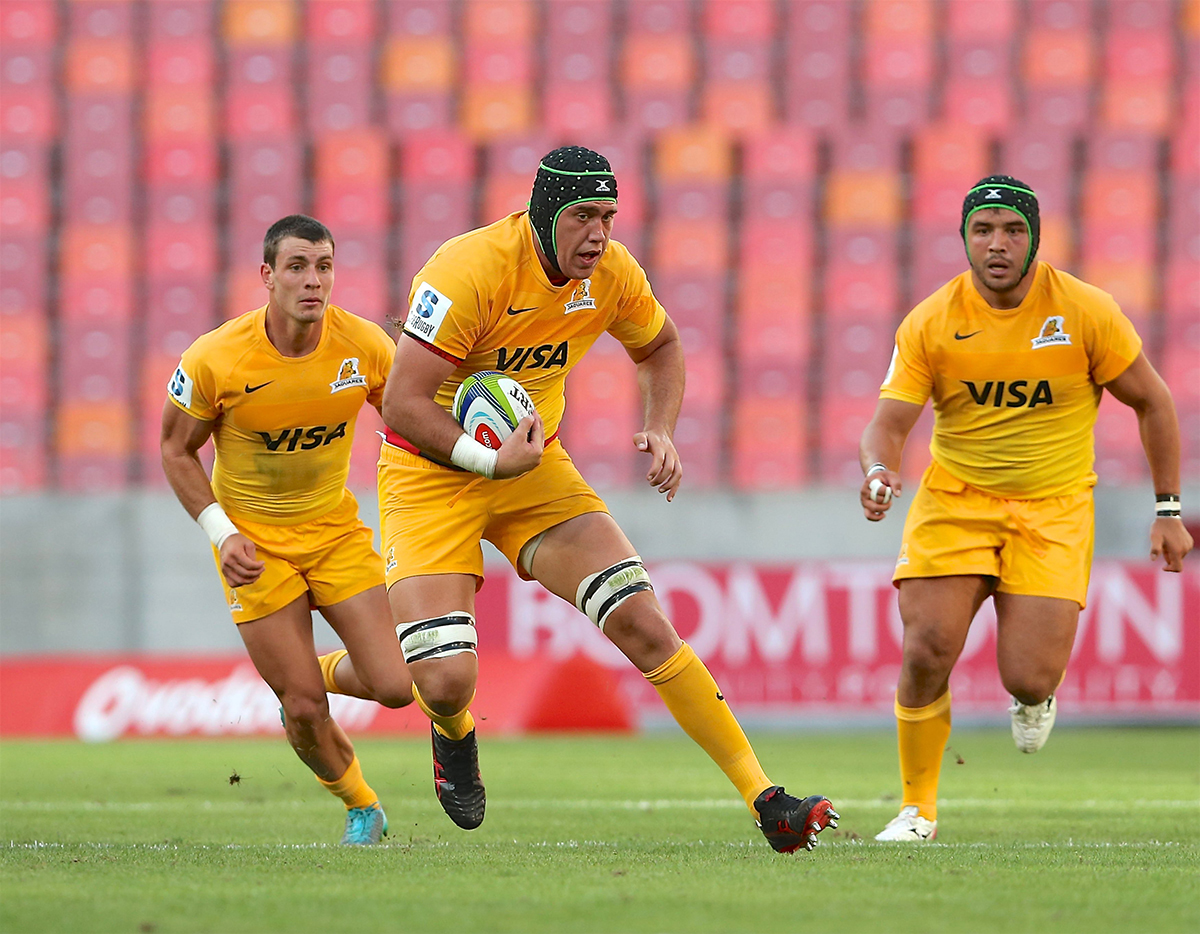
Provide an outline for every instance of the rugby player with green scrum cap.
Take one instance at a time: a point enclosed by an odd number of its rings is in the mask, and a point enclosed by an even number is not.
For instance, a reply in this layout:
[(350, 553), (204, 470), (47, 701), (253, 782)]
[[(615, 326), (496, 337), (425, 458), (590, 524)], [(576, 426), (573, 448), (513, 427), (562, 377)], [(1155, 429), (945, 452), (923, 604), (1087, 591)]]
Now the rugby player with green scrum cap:
[(964, 199), (960, 228), (970, 267), (918, 305), (901, 323), (876, 412), (861, 438), (861, 504), (868, 521), (883, 520), (902, 487), (899, 472), (904, 442), (929, 398), (936, 410), (930, 464), (909, 510), (894, 575), (904, 632), (902, 661), (895, 703), (903, 797), (900, 813), (875, 838), (887, 842), (921, 842), (936, 837), (939, 769), (951, 728), (949, 678), (980, 605), (992, 597), (997, 615), (997, 659), (1001, 680), (1011, 696), (1011, 729), (1018, 750), (1033, 754), (1045, 743), (1056, 717), (1055, 691), (1064, 676), (1088, 586), (1093, 546), (1094, 426), (1103, 389), (1135, 410), (1156, 494), (1150, 534), (1151, 558), (1164, 557), (1164, 570), (1178, 572), (1193, 541), (1180, 520), (1180, 436), (1170, 391), (1144, 356), (1140, 337), (1110, 295), (1036, 258), (1041, 234), (1037, 196), (1029, 186), (1010, 176), (993, 175), (973, 186)]
[[(391, 607), (414, 680), (414, 699), (431, 718), (436, 793), (445, 811), (458, 826), (471, 830), (484, 820), (485, 798), (470, 707), (476, 683), (475, 593), (484, 573), (480, 539), (491, 540), (523, 579), (532, 579), (585, 614), (648, 679), (682, 728), (730, 778), (773, 848), (784, 853), (815, 845), (819, 831), (836, 824), (837, 814), (823, 795), (794, 798), (767, 777), (714, 679), (694, 651), (680, 639), (654, 594), (650, 574), (602, 501), (578, 472), (558, 439), (567, 373), (604, 332), (619, 340), (636, 367), (645, 421), (630, 442), (650, 460), (645, 479), (671, 501), (679, 488), (683, 470), (672, 437), (683, 395), (684, 361), (677, 329), (653, 294), (644, 272), (624, 246), (611, 238), (618, 197), (617, 180), (606, 157), (581, 146), (566, 146), (544, 156), (538, 169), (527, 209), (446, 242), (413, 279), (410, 308), (382, 406), (388, 430), (379, 472), (382, 537)], [(496, 451), (473, 439), (449, 413), (456, 389), (468, 375), (497, 370), (518, 381), (535, 408)]]

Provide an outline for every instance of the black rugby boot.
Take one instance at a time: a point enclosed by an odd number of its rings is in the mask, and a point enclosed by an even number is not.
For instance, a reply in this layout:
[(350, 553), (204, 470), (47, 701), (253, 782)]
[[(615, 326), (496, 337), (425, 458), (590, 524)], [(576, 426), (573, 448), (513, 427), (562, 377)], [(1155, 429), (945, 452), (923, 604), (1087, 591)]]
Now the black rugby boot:
[(772, 786), (757, 797), (753, 806), (759, 816), (758, 825), (775, 851), (789, 854), (801, 848), (811, 851), (817, 844), (817, 834), (827, 827), (837, 828), (840, 815), (832, 809), (831, 801), (820, 795), (813, 795), (801, 800), (787, 794), (782, 786)]
[(485, 789), (480, 777), (475, 729), (458, 742), (445, 737), (431, 724), (435, 791), (442, 808), (456, 825), (467, 830), (475, 829), (483, 822), (485, 814)]

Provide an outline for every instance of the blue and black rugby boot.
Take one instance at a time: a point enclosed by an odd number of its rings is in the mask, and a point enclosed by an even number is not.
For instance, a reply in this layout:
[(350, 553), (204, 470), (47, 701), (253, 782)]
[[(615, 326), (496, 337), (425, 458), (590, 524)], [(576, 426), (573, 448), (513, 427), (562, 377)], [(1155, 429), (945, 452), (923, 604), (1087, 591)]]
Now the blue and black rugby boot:
[(474, 728), (461, 740), (455, 741), (443, 735), (431, 723), (435, 792), (442, 807), (454, 823), (462, 829), (471, 830), (477, 828), (484, 821), (486, 800), (484, 786), (481, 780), (478, 759), (478, 748)]
[(817, 834), (827, 827), (837, 828), (840, 815), (832, 809), (831, 801), (820, 795), (813, 795), (801, 800), (787, 794), (782, 786), (772, 786), (760, 794), (755, 800), (753, 806), (759, 817), (757, 824), (774, 850), (788, 854), (802, 848), (811, 851), (817, 844)]

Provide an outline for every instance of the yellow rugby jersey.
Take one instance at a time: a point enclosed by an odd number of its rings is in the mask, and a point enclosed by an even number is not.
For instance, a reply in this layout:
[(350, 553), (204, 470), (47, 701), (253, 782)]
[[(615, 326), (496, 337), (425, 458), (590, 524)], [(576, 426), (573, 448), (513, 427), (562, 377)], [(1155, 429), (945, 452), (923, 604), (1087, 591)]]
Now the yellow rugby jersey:
[(931, 451), (934, 460), (959, 479), (983, 491), (1005, 498), (1038, 498), (1065, 494), (1094, 486), (1094, 426), (1103, 384), (1119, 376), (1139, 355), (1142, 340), (1110, 295), (1040, 261), (1029, 293), (1016, 309), (1000, 310), (990, 307), (974, 286), (969, 270), (955, 278), (913, 309), (899, 327), (892, 362), (880, 391), (881, 397), (923, 405), (932, 395), (935, 419)]
[(630, 349), (644, 346), (658, 336), (666, 317), (638, 263), (623, 245), (612, 239), (588, 280), (570, 280), (561, 287), (550, 283), (537, 257), (527, 213), (523, 211), (445, 242), (414, 278), (404, 331), (460, 365), (439, 389), (435, 400), (449, 411), (458, 385), (471, 373), (497, 369), (519, 382), (530, 396), (544, 422), (547, 439), (558, 431), (565, 405), (564, 384), (567, 373), (605, 330)]
[(303, 357), (286, 357), (271, 344), (265, 329), (266, 307), (239, 316), (197, 339), (186, 351), (168, 386), (169, 399), (198, 419), (217, 422), (212, 433), (216, 452), (212, 481), (216, 498), (229, 515), (270, 524), (284, 525), (307, 521), (327, 513), (341, 502), (348, 472), (355, 421), (364, 401), (379, 406), (394, 354), (394, 343), (380, 326), (329, 304), (317, 349)]

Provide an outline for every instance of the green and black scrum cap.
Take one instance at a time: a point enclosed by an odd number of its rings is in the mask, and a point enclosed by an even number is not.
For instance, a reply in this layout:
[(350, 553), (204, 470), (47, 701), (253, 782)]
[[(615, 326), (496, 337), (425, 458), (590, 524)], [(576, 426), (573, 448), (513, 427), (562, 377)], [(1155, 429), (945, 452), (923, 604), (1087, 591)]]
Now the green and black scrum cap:
[(980, 180), (967, 194), (963, 202), (960, 232), (966, 245), (967, 226), (972, 215), (980, 210), (997, 207), (1013, 211), (1025, 220), (1029, 234), (1029, 245), (1021, 273), (1024, 277), (1037, 253), (1040, 239), (1040, 217), (1037, 196), (1031, 187), (1013, 177), (1005, 175), (993, 175)]
[(555, 229), (558, 217), (568, 206), (591, 201), (617, 201), (617, 183), (610, 164), (603, 155), (581, 146), (565, 146), (552, 151), (541, 160), (533, 185), (529, 206), (530, 221), (544, 253), (555, 271), (561, 273), (557, 259)]

